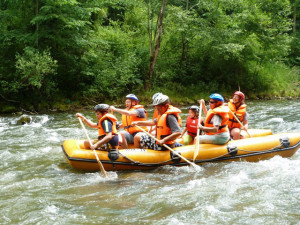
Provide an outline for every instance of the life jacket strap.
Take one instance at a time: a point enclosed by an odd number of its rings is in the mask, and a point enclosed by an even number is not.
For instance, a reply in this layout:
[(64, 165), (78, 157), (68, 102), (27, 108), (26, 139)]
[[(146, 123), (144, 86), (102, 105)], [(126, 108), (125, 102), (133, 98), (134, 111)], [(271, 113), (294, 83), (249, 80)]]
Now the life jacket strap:
[(224, 126), (219, 126), (219, 130), (220, 130), (224, 128), (228, 126), (226, 125), (222, 125)]

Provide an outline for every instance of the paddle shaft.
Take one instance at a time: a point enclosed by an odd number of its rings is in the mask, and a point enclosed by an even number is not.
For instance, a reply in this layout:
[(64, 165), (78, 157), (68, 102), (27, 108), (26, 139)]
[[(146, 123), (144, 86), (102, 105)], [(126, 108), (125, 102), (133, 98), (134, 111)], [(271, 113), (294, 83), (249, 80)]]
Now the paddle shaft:
[[(176, 154), (176, 155), (180, 157), (185, 161), (196, 168), (198, 167), (195, 163), (191, 162), (181, 155), (168, 146), (169, 145), (163, 144), (163, 146), (170, 150), (172, 152)], [(158, 139), (146, 131), (141, 127), (137, 125), (135, 125), (136, 127), (145, 133), (152, 138), (157, 141), (159, 141)]]
[(245, 130), (245, 128), (243, 124), (241, 122), (231, 110), (229, 108), (229, 110), (237, 121), (241, 126), (247, 133), (249, 136), (250, 138), (251, 136), (247, 130)]
[[(103, 166), (103, 165), (100, 160), (95, 150), (93, 148), (93, 151), (97, 160), (98, 164), (100, 168), (100, 170), (104, 177), (107, 178), (107, 174)], [(78, 118), (83, 129), (88, 140), (90, 144), (91, 147), (92, 145), (92, 143), (90, 138), (84, 125), (81, 119), (78, 116)]]
[[(197, 138), (196, 147), (194, 153), (193, 162), (195, 162), (197, 155), (198, 157), (199, 149), (199, 145), (200, 147), (199, 141), (199, 137), (200, 129), (197, 128)], [(200, 125), (201, 120), (202, 108), (202, 104), (201, 104), (202, 102), (200, 101), (200, 109), (198, 119), (198, 128)]]

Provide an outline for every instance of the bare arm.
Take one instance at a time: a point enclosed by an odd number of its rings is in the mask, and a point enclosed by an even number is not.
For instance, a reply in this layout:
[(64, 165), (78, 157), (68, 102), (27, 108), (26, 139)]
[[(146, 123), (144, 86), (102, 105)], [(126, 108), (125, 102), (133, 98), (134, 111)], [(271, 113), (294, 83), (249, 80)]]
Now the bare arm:
[(132, 126), (136, 125), (141, 126), (152, 126), (156, 125), (155, 121), (151, 120), (147, 121), (135, 121), (131, 123)]
[(181, 134), (181, 132), (175, 132), (170, 135), (158, 141), (158, 144), (162, 145), (169, 141), (171, 141), (177, 139)]
[(219, 129), (219, 126), (210, 127), (206, 127), (201, 125), (199, 127), (200, 130), (207, 132), (217, 133), (218, 129)]
[(115, 108), (114, 106), (110, 106), (110, 108), (111, 110), (127, 116), (138, 116), (138, 112), (134, 110), (135, 111), (130, 111), (123, 109)]
[(187, 128), (185, 127), (180, 136), (180, 138), (184, 135), (187, 130)]
[(98, 128), (97, 123), (95, 123), (87, 119), (86, 120), (86, 116), (85, 118), (82, 114), (78, 113), (76, 113), (76, 117), (81, 118), (84, 123), (91, 128)]
[(203, 105), (202, 106), (202, 109), (204, 113), (205, 117), (207, 114), (207, 110), (205, 105), (205, 101), (206, 100), (202, 99), (200, 101), (199, 99), (199, 104)]
[(248, 120), (243, 120), (243, 124), (246, 131), (248, 130)]

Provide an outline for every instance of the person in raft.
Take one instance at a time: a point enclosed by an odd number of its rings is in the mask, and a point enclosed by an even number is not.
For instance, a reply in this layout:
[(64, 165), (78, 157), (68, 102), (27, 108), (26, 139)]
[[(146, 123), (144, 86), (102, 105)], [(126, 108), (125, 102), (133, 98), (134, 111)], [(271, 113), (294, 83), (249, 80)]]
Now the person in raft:
[[(158, 117), (158, 113), (157, 109), (154, 108), (152, 120), (157, 119)], [(149, 133), (150, 133), (155, 136), (156, 136), (156, 133), (155, 126), (152, 126), (149, 131)], [(155, 99), (155, 98), (159, 96), (160, 95), (162, 95), (162, 93), (158, 92), (159, 93), (155, 93), (152, 97), (152, 103)]]
[[(204, 122), (204, 126), (200, 124), (199, 127), (200, 131), (203, 131), (207, 134), (199, 136), (199, 143), (204, 144), (216, 144), (220, 145), (224, 144), (228, 142), (230, 138), (229, 130), (227, 125), (229, 117), (229, 108), (226, 106), (224, 106), (224, 99), (221, 94), (216, 93), (212, 94), (211, 94), (209, 98), (210, 98), (209, 102), (210, 110), (207, 112), (206, 117)], [(195, 144), (197, 140), (195, 137)]]
[(146, 126), (156, 126), (156, 132), (158, 141), (157, 142), (146, 134), (141, 135), (141, 147), (146, 148), (157, 150), (166, 150), (168, 149), (162, 145), (165, 144), (172, 148), (176, 147), (183, 146), (175, 141), (181, 134), (181, 118), (180, 116), (181, 110), (171, 105), (168, 96), (163, 94), (158, 96), (154, 99), (153, 104), (158, 113), (158, 118), (151, 121), (141, 121), (133, 122), (133, 125)]
[[(197, 135), (197, 128), (199, 117), (199, 113), (200, 109), (198, 106), (194, 105), (193, 105), (188, 108), (188, 115), (186, 123), (186, 126), (181, 135), (180, 138), (183, 138), (184, 145), (193, 144), (194, 139)], [(200, 117), (200, 121), (201, 125), (203, 123), (203, 119), (201, 118)], [(187, 131), (187, 135), (183, 135), (186, 133)], [(204, 107), (206, 110), (205, 106)]]
[(111, 114), (107, 113), (109, 112), (109, 105), (105, 104), (99, 104), (94, 107), (94, 110), (99, 123), (95, 123), (87, 119), (82, 114), (78, 113), (76, 113), (76, 117), (77, 117), (81, 118), (83, 122), (92, 128), (98, 128), (98, 132), (99, 134), (98, 138), (98, 142), (92, 141), (92, 146), (90, 146), (90, 144), (88, 140), (84, 140), (84, 146), (87, 148), (94, 149), (98, 149), (108, 143), (110, 144), (112, 148), (118, 148), (119, 144), (119, 140), (116, 126), (117, 118)]
[[(134, 144), (135, 149), (136, 148), (140, 148), (140, 138), (143, 133), (137, 128), (133, 126), (132, 127), (132, 122), (135, 121), (146, 121), (147, 117), (147, 112), (142, 105), (139, 105), (139, 100), (136, 95), (132, 94), (128, 94), (126, 97), (126, 101), (125, 102), (126, 108), (124, 109), (115, 108), (114, 106), (110, 106), (110, 110), (117, 112), (121, 114), (122, 114), (122, 125), (119, 127), (124, 129), (125, 130), (120, 132), (123, 140), (122, 142), (122, 146), (123, 150), (128, 148), (128, 143), (130, 144)], [(147, 127), (143, 127), (146, 129), (147, 131)]]
[(233, 115), (233, 112), (235, 115), (243, 125), (244, 126), (244, 130), (247, 131), (248, 129), (248, 121), (247, 117), (248, 117), (246, 110), (247, 105), (244, 103), (245, 99), (245, 95), (241, 92), (240, 91), (236, 91), (233, 95), (233, 99), (231, 99), (228, 103), (223, 105), (228, 105), (229, 108), (231, 112), (229, 112), (229, 118), (228, 125), (230, 133), (230, 135), (234, 140), (246, 138), (241, 134), (241, 125), (236, 119)]

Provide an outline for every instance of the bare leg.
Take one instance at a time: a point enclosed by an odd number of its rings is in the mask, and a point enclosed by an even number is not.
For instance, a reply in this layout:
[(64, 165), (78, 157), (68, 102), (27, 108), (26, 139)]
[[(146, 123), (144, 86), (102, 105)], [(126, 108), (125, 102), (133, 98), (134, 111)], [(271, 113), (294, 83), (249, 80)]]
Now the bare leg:
[(143, 134), (144, 133), (141, 132), (137, 133), (134, 137), (134, 147), (137, 148), (141, 148), (140, 141), (141, 137)]
[(120, 134), (122, 137), (122, 146), (121, 144), (122, 149), (128, 149), (128, 145), (125, 137), (125, 133), (121, 132)]
[[(86, 149), (90, 149), (90, 144), (89, 140), (85, 140), (84, 143), (84, 145)], [(93, 145), (93, 143), (95, 142), (91, 141)]]
[(232, 130), (231, 128), (230, 134), (233, 140), (236, 140), (241, 139), (240, 132), (242, 131), (238, 128), (233, 128)]

